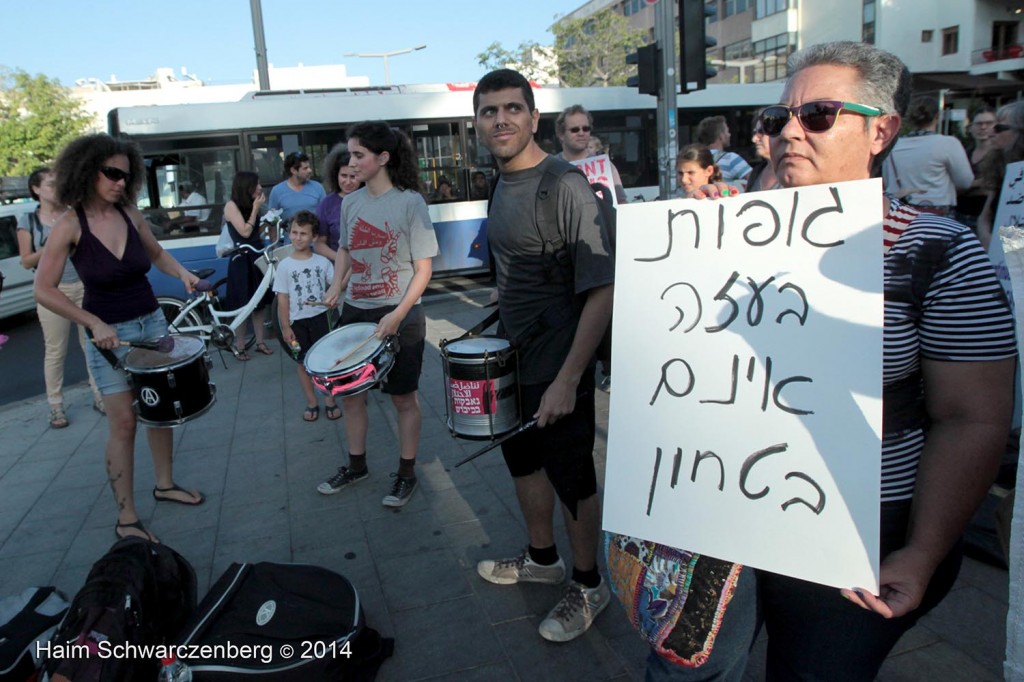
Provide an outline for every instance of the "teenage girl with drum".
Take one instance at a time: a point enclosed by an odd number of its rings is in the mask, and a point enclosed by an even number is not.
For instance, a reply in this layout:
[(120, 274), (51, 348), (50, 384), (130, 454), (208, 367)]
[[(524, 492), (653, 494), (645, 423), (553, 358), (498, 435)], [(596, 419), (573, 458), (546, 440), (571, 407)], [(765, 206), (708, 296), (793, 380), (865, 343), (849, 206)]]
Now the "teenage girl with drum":
[[(72, 208), (54, 224), (35, 277), (35, 296), (40, 305), (87, 328), (94, 342), (87, 346), (87, 361), (104, 400), (110, 428), (105, 455), (107, 473), (119, 511), (115, 531), (117, 537), (138, 536), (156, 541), (143, 525), (136, 511), (133, 491), (136, 420), (126, 376), (106, 359), (123, 358), (129, 349), (120, 342), (150, 340), (167, 334), (167, 324), (146, 276), (152, 264), (169, 276), (179, 278), (189, 293), (198, 280), (159, 245), (136, 204), (136, 195), (144, 180), (143, 158), (133, 143), (101, 134), (79, 137), (66, 146), (55, 163), (58, 202)], [(173, 435), (169, 428), (148, 428), (147, 433), (156, 476), (154, 499), (192, 505), (204, 502), (201, 493), (176, 486), (172, 476)], [(68, 256), (85, 285), (83, 306), (77, 306), (58, 288)]]
[[(438, 254), (438, 244), (420, 188), (413, 148), (407, 136), (382, 121), (358, 123), (347, 131), (347, 148), (351, 155), (350, 166), (365, 186), (346, 197), (343, 203), (340, 246), (336, 263), (336, 276), (325, 301), (333, 305), (341, 296), (343, 282), (347, 282), (340, 325), (364, 322), (376, 323), (376, 342), (397, 334), (400, 346), (394, 364), (383, 384), (382, 391), (390, 395), (397, 411), (400, 447), (399, 467), (390, 492), (382, 501), (385, 506), (398, 507), (406, 505), (417, 484), (414, 467), (421, 427), (421, 415), (417, 392), (425, 338), (425, 316), (419, 301), (432, 275), (432, 258)], [(317, 487), (321, 494), (334, 494), (368, 476), (365, 451), (368, 420), (365, 395), (345, 396), (342, 402), (349, 449), (349, 463)]]

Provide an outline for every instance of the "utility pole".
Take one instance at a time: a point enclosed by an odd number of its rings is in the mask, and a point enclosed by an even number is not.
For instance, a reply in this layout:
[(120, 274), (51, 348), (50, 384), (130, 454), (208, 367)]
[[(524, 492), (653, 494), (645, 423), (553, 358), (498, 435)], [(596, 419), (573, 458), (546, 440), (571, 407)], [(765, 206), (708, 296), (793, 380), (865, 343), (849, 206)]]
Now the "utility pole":
[(678, 132), (677, 109), (677, 68), (678, 64), (675, 48), (675, 38), (677, 26), (674, 10), (676, 5), (675, 0), (658, 0), (655, 7), (655, 37), (658, 48), (658, 67), (661, 73), (658, 95), (657, 110), (658, 161), (659, 171), (659, 197), (668, 198), (675, 186), (674, 162), (677, 152)]
[(270, 91), (268, 64), (261, 7), (261, 0), (250, 0), (256, 57), (259, 87), (259, 91)]

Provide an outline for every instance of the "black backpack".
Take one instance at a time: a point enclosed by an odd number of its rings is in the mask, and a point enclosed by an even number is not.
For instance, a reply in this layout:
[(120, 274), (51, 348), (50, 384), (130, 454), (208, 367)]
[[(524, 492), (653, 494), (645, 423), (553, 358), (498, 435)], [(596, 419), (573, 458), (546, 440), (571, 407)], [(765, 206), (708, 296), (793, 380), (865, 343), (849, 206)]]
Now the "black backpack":
[(138, 649), (128, 650), (126, 644), (138, 646), (170, 644), (196, 607), (196, 579), (192, 565), (171, 548), (136, 537), (119, 540), (91, 569), (84, 585), (77, 594), (51, 642), (45, 669), (50, 677), (58, 673), (76, 682), (116, 682), (133, 680), (156, 679), (160, 662), (156, 656), (144, 656)]

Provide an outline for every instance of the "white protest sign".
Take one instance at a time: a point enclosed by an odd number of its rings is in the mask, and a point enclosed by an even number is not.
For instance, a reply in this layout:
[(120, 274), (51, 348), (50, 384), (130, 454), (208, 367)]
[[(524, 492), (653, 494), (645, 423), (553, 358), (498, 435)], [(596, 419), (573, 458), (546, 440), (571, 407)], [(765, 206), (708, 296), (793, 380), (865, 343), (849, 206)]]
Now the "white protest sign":
[(824, 584), (878, 589), (883, 311), (882, 192), (880, 179), (742, 195), (717, 201), (679, 200), (625, 205), (618, 210), (613, 360), (616, 381), (611, 395), (603, 522), (605, 529)]
[(569, 162), (580, 168), (587, 177), (590, 184), (599, 183), (605, 186), (610, 192), (613, 205), (618, 206), (618, 202), (615, 193), (615, 185), (613, 176), (612, 165), (610, 158), (607, 154), (602, 154), (575, 161)]
[[(1024, 161), (1007, 164), (1003, 184), (995, 214), (994, 225), (994, 233), (998, 234), (998, 228), (1005, 226), (1024, 226)], [(999, 241), (997, 238), (992, 241)]]

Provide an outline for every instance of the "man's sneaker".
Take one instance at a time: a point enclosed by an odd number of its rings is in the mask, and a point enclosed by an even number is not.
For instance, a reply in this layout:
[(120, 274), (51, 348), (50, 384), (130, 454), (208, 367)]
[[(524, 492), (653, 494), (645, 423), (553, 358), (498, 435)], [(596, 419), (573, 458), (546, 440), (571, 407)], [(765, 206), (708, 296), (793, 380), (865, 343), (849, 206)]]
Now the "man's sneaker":
[(317, 490), (320, 494), (329, 495), (336, 494), (346, 487), (356, 483), (367, 478), (369, 474), (367, 469), (360, 471), (354, 471), (346, 466), (338, 467), (337, 473), (318, 485)]
[(384, 497), (382, 501), (383, 506), (390, 507), (403, 507), (410, 499), (417, 486), (417, 480), (415, 476), (407, 478), (392, 474), (394, 481), (390, 494)]
[(567, 642), (581, 635), (588, 629), (599, 614), (607, 607), (611, 597), (607, 583), (603, 580), (597, 588), (587, 588), (576, 582), (570, 582), (561, 600), (549, 613), (539, 626), (539, 634), (547, 640), (555, 642)]
[(554, 565), (542, 565), (535, 562), (530, 558), (528, 549), (524, 549), (523, 553), (517, 557), (498, 560), (484, 560), (479, 562), (477, 568), (479, 575), (489, 582), (501, 585), (508, 585), (523, 582), (554, 584), (561, 584), (565, 578), (565, 563), (560, 557)]

